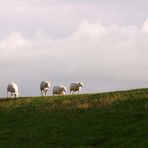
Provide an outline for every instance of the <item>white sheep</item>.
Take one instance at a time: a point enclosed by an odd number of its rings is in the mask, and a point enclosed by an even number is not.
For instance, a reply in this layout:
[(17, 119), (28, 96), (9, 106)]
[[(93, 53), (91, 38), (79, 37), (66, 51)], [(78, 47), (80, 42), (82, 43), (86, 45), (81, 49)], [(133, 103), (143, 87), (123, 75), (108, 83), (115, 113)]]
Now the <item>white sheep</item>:
[(53, 97), (56, 93), (56, 95), (65, 95), (66, 91), (67, 91), (66, 87), (62, 86), (54, 86), (52, 92), (53, 90)]
[[(47, 96), (48, 89), (50, 88), (50, 82), (46, 81), (41, 81), (40, 85), (41, 95), (42, 96)], [(44, 91), (44, 95), (43, 93)]]
[(19, 94), (18, 85), (15, 83), (12, 82), (8, 84), (7, 89), (7, 99), (9, 96), (9, 91), (11, 94), (11, 98), (18, 98)]
[(70, 86), (70, 94), (72, 92), (73, 93), (77, 91), (78, 91), (78, 94), (80, 92), (82, 87), (84, 86), (83, 82), (73, 82), (75, 83), (71, 83)]

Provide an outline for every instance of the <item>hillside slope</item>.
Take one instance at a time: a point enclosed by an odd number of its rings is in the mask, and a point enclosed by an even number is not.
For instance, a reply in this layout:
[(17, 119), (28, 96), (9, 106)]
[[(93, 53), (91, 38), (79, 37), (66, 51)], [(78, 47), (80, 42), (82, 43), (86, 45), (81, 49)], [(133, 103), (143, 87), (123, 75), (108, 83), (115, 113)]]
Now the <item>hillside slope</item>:
[(0, 147), (10, 147), (14, 148), (29, 147), (89, 147), (111, 147), (115, 148), (124, 147), (128, 148), (129, 147), (137, 148), (148, 147), (148, 89), (136, 89), (138, 90), (123, 91), (95, 94), (90, 94), (72, 95), (52, 97), (27, 97), (16, 99), (10, 99), (0, 100)]

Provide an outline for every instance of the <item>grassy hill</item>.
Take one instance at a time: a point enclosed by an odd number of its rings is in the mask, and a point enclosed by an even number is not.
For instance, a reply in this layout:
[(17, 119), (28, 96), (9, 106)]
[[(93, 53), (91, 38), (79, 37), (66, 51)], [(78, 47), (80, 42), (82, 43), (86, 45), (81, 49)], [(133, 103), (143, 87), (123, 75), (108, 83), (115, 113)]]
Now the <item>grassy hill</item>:
[(139, 148), (148, 147), (148, 89), (136, 89), (138, 90), (123, 91), (95, 94), (89, 94), (73, 95), (49, 97), (25, 97), (17, 99), (10, 99), (0, 100), (0, 147), (15, 148), (44, 147), (42, 148), (51, 147), (78, 147), (83, 148), (94, 147), (105, 148), (103, 147), (114, 148)]

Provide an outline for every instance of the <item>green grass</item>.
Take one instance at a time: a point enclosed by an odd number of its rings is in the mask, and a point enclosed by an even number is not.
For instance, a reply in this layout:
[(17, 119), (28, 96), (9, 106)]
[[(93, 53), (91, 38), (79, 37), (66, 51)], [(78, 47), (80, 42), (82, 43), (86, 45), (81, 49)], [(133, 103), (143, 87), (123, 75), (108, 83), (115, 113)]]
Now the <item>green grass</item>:
[(47, 97), (25, 97), (17, 99), (10, 99), (0, 100), (0, 147), (13, 148), (26, 148), (33, 147), (37, 148), (44, 147), (42, 148), (55, 147), (70, 147), (87, 148), (91, 147), (108, 148), (139, 148), (148, 147), (148, 89), (136, 89), (138, 90), (123, 91), (95, 94), (88, 94)]

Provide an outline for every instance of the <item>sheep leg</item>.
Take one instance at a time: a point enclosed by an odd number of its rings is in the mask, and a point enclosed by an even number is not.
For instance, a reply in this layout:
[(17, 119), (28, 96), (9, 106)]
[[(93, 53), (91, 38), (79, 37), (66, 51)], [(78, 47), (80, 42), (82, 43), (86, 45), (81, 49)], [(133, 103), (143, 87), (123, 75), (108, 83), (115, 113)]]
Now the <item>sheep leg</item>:
[(47, 89), (45, 92), (45, 96), (47, 96)]
[(7, 99), (9, 96), (9, 92), (7, 90)]
[(43, 96), (43, 93), (41, 89), (41, 96)]

